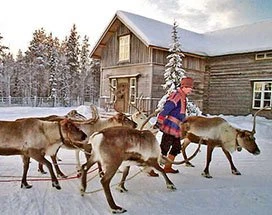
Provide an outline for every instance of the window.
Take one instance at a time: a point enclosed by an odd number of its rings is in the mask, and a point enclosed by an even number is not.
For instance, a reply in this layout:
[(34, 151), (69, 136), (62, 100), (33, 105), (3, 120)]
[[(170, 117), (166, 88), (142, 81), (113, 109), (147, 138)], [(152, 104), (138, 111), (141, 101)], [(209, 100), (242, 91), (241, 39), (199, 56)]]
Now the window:
[(115, 96), (113, 92), (113, 91), (117, 89), (117, 79), (113, 78), (114, 79), (110, 79), (110, 89), (111, 87), (110, 92), (111, 92), (110, 95), (110, 101), (113, 102), (114, 102), (115, 98)]
[(119, 61), (129, 61), (130, 57), (130, 35), (125, 35), (127, 36), (123, 36), (119, 37)]
[(137, 93), (136, 86), (136, 78), (130, 78), (130, 101), (133, 105), (134, 104), (136, 103), (136, 91)]
[(255, 55), (255, 59), (257, 60), (261, 60), (272, 59), (272, 52), (269, 52), (265, 53), (259, 53)]
[(271, 107), (272, 103), (272, 81), (266, 81), (264, 82), (254, 82), (253, 97), (253, 108), (259, 109), (267, 106)]

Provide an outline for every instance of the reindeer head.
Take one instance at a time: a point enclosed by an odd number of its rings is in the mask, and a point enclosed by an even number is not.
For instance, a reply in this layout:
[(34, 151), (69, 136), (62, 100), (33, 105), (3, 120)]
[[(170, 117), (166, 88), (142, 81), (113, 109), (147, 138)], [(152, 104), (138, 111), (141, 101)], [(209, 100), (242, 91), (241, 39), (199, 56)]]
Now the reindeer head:
[(242, 149), (243, 148), (247, 150), (249, 152), (255, 155), (259, 155), (260, 153), (260, 151), (255, 141), (254, 132), (245, 130), (236, 130), (238, 131), (236, 141), (237, 142), (236, 146), (238, 151), (241, 151)]
[(115, 123), (116, 123), (117, 127), (118, 125), (130, 127), (132, 128), (136, 128), (137, 127), (137, 123), (136, 123), (132, 120), (130, 120), (124, 113), (120, 113), (120, 112), (118, 113), (114, 116), (109, 119), (110, 122)]
[[(61, 121), (60, 122), (60, 127), (61, 136), (65, 139), (67, 139), (72, 142), (83, 141), (87, 138), (87, 135), (81, 130), (71, 121), (69, 119), (65, 119)], [(63, 134), (64, 132), (65, 136), (63, 136)]]
[(260, 151), (255, 141), (255, 137), (254, 136), (256, 132), (256, 118), (257, 114), (263, 110), (268, 108), (267, 106), (263, 108), (262, 108), (259, 110), (254, 114), (253, 123), (253, 127), (252, 131), (244, 130), (237, 130), (237, 139), (236, 137), (237, 145), (237, 150), (241, 152), (241, 148), (240, 147), (244, 148), (249, 152), (255, 155), (261, 154), (260, 153)]
[(82, 120), (86, 120), (86, 117), (85, 117), (79, 113), (75, 110), (71, 110), (71, 111), (67, 113), (66, 117), (70, 119)]

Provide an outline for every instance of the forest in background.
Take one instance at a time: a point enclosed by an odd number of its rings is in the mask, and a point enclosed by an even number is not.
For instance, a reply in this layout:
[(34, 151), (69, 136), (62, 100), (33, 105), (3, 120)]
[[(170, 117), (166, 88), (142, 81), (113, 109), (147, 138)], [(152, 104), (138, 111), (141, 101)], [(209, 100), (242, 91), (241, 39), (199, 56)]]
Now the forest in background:
[(69, 35), (62, 41), (51, 33), (47, 33), (43, 28), (34, 31), (33, 36), (25, 53), (19, 50), (16, 56), (9, 52), (9, 48), (1, 42), (4, 36), (0, 33), (0, 98), (14, 97), (17, 98), (35, 98), (39, 97), (46, 98), (55, 107), (57, 101), (59, 106), (70, 106), (74, 101), (78, 101), (82, 105), (85, 101), (97, 104), (99, 95), (99, 74), (100, 62), (94, 59), (90, 58), (90, 48), (89, 39), (86, 35), (82, 38), (77, 32), (76, 25), (73, 25)]

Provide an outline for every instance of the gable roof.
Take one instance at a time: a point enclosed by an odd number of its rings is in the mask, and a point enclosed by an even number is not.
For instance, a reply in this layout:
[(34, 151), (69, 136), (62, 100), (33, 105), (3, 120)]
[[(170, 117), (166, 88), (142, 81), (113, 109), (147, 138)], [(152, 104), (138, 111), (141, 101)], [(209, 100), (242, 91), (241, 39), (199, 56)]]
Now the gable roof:
[[(203, 56), (217, 56), (231, 54), (254, 52), (259, 51), (272, 50), (272, 20), (270, 21), (260, 22), (258, 23), (209, 32), (202, 34), (180, 28), (178, 28), (178, 35), (180, 38), (181, 48), (183, 52), (195, 54)], [(100, 55), (102, 50), (103, 46), (107, 41), (116, 27), (116, 24), (119, 20), (148, 47), (156, 47), (168, 50), (171, 43), (171, 34), (173, 26), (159, 21), (135, 14), (123, 11), (118, 11), (96, 44), (91, 53), (91, 56)]]

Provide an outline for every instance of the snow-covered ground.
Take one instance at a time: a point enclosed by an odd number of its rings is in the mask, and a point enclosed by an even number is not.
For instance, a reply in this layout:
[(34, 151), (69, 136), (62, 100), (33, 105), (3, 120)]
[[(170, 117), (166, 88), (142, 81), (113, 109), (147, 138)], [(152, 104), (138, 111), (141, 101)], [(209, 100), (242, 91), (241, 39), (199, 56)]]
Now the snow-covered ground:
[[(183, 166), (175, 166), (181, 173), (173, 175), (169, 174), (170, 178), (177, 187), (177, 191), (169, 191), (166, 187), (162, 176), (155, 178), (149, 177), (143, 172), (126, 182), (128, 193), (120, 193), (112, 186), (112, 193), (117, 204), (127, 209), (127, 214), (136, 215), (151, 214), (174, 215), (178, 214), (195, 215), (200, 214), (219, 215), (223, 214), (230, 215), (266, 215), (271, 214), (272, 204), (272, 121), (261, 117), (257, 117), (257, 128), (256, 139), (261, 151), (260, 156), (254, 156), (244, 150), (232, 154), (235, 165), (242, 174), (241, 176), (235, 176), (231, 174), (228, 162), (221, 149), (214, 149), (213, 158), (210, 168), (212, 179), (206, 179), (200, 175), (205, 166), (206, 147), (202, 146), (201, 151), (191, 162), (197, 167), (191, 168)], [(58, 156), (62, 159), (60, 166), (63, 171), (70, 176), (70, 179), (60, 180), (62, 190), (57, 190), (51, 186), (51, 182), (48, 175), (44, 176), (37, 172), (37, 161), (31, 160), (28, 182), (34, 186), (30, 189), (20, 189), (20, 183), (22, 172), (22, 162), (20, 156), (0, 156), (0, 214), (8, 214), (17, 215), (21, 214), (42, 215), (74, 215), (78, 214), (85, 215), (102, 215), (111, 214), (103, 192), (99, 191), (81, 196), (79, 191), (80, 187), (80, 180), (75, 177), (75, 155), (73, 151), (61, 149)], [(64, 115), (73, 108), (0, 108), (0, 120), (13, 120), (17, 118), (29, 116), (43, 116), (51, 114), (57, 114)], [(252, 116), (222, 116), (230, 122), (233, 126), (245, 129), (252, 129)], [(94, 191), (101, 188), (99, 177), (89, 180), (87, 191)], [(113, 179), (112, 185), (120, 180), (121, 174), (117, 173)], [(139, 167), (133, 167), (129, 176), (132, 176), (139, 171)], [(81, 106), (76, 109), (87, 115), (87, 109)], [(188, 153), (192, 152), (196, 147), (195, 143), (187, 148)], [(90, 179), (96, 172), (87, 175)], [(183, 156), (179, 155), (176, 160), (181, 160)], [(156, 138), (160, 139), (160, 132)]]

